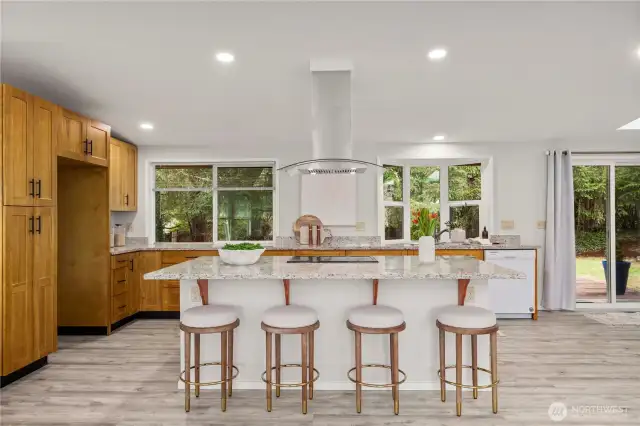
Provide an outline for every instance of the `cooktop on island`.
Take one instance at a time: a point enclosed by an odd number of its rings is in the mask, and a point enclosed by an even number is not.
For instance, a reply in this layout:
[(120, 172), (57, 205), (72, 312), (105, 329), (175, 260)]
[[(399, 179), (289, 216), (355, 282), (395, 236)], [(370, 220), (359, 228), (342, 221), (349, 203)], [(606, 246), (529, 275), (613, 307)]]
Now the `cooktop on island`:
[(289, 263), (378, 263), (378, 260), (371, 256), (295, 256), (286, 262)]

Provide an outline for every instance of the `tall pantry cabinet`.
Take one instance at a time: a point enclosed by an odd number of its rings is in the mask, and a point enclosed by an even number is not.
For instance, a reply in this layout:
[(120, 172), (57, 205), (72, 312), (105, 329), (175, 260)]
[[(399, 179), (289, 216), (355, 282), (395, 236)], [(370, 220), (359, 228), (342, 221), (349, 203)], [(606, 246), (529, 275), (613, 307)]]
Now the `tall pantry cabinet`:
[(22, 369), (28, 369), (46, 362), (46, 356), (57, 350), (57, 310), (56, 261), (57, 255), (56, 196), (57, 166), (56, 145), (61, 111), (58, 106), (3, 83), (0, 128), (2, 161), (1, 188), (2, 207), (0, 211), (1, 239), (0, 273), (2, 277), (2, 285), (0, 289), (0, 326), (1, 382), (7, 382)]

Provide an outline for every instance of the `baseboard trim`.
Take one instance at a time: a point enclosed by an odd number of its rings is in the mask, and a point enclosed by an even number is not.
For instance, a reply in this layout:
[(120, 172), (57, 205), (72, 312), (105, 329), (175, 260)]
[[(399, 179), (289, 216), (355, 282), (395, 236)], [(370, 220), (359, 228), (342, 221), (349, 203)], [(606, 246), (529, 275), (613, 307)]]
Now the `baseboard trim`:
[(136, 314), (137, 319), (180, 319), (180, 312), (176, 311), (141, 311)]
[(108, 335), (108, 327), (104, 326), (58, 326), (58, 335)]
[(116, 322), (111, 325), (111, 332), (112, 332), (125, 325), (135, 320), (136, 318), (136, 314), (126, 317)]
[(41, 368), (47, 364), (48, 360), (47, 356), (39, 359), (18, 370), (15, 371), (5, 376), (0, 376), (0, 389), (20, 379)]

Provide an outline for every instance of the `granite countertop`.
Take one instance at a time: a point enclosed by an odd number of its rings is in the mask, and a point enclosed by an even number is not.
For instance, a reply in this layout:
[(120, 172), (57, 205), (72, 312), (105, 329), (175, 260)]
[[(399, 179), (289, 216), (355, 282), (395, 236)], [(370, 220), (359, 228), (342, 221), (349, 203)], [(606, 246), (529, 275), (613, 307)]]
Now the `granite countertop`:
[(375, 257), (380, 263), (286, 263), (291, 257), (263, 256), (256, 264), (245, 266), (236, 266), (225, 264), (218, 257), (205, 256), (145, 274), (143, 278), (154, 280), (227, 279), (325, 279), (329, 280), (352, 279), (417, 279), (446, 280), (469, 279), (526, 279), (525, 274), (466, 256), (449, 256), (437, 257), (434, 262), (420, 264), (418, 256), (383, 256)]
[[(320, 246), (301, 245), (292, 237), (277, 237), (274, 245), (265, 245), (270, 250), (336, 250), (418, 250), (418, 243), (382, 243), (380, 237), (335, 237), (328, 239)], [(157, 243), (153, 244), (143, 243), (128, 244), (122, 247), (113, 247), (109, 250), (113, 255), (129, 253), (139, 251), (175, 250), (180, 251), (209, 250), (215, 250), (221, 248), (225, 243), (219, 242), (217, 243)], [(537, 250), (538, 246), (527, 245), (509, 246), (503, 244), (499, 245), (483, 246), (476, 244), (467, 244), (442, 242), (435, 245), (437, 249), (479, 250)]]

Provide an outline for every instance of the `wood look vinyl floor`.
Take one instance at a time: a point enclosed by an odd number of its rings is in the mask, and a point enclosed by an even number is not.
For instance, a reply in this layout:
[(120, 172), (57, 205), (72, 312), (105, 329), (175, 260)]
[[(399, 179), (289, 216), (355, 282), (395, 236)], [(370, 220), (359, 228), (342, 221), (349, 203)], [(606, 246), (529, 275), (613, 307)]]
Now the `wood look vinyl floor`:
[[(267, 425), (362, 426), (403, 425), (511, 425), (515, 426), (570, 425), (600, 426), (611, 425), (640, 425), (640, 327), (612, 328), (586, 318), (580, 314), (558, 313), (542, 314), (539, 321), (517, 320), (500, 321), (504, 336), (499, 337), (500, 412), (492, 415), (490, 393), (484, 392), (475, 400), (465, 391), (462, 418), (455, 417), (455, 394), (449, 391), (447, 403), (440, 402), (438, 391), (420, 392), (401, 391), (400, 416), (393, 416), (391, 392), (364, 392), (362, 415), (355, 414), (354, 392), (317, 391), (306, 416), (300, 415), (299, 392), (286, 391), (276, 400), (271, 414), (264, 410), (264, 391), (235, 391), (226, 413), (219, 412), (219, 392), (206, 392), (198, 399), (192, 397), (190, 414), (183, 411), (183, 392), (176, 389), (176, 368), (178, 364), (177, 320), (140, 320), (130, 324), (109, 337), (60, 336), (59, 352), (49, 357), (49, 366), (0, 390), (0, 425), (67, 425)], [(557, 400), (568, 405), (568, 416), (560, 422), (553, 422), (548, 415), (549, 405)]]

